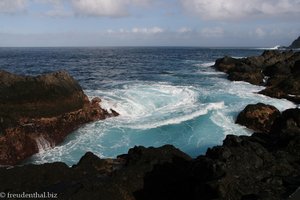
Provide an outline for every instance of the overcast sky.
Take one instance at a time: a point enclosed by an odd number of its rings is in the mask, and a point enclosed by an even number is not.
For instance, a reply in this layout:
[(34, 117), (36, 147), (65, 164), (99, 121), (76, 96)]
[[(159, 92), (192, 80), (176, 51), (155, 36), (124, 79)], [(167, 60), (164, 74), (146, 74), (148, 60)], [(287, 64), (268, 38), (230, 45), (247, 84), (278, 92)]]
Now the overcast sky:
[(0, 46), (203, 46), (244, 46), (271, 47), (277, 45), (288, 45), (300, 35), (300, 0), (0, 0)]

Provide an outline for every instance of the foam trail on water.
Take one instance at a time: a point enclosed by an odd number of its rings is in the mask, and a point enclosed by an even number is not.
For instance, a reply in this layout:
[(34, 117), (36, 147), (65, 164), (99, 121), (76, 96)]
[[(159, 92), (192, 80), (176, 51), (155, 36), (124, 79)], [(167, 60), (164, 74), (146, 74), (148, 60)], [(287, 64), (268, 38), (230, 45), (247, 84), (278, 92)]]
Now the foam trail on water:
[(212, 103), (206, 106), (203, 106), (200, 110), (181, 116), (172, 118), (165, 120), (159, 121), (152, 123), (144, 125), (136, 125), (133, 127), (130, 128), (142, 129), (146, 129), (155, 128), (162, 126), (173, 124), (179, 124), (185, 121), (191, 120), (202, 115), (208, 114), (207, 113), (211, 110), (215, 110), (220, 109), (224, 107), (224, 103), (222, 102), (218, 102), (220, 103)]
[(204, 62), (206, 63), (195, 64), (196, 67), (210, 67), (216, 64), (214, 63), (216, 62)]
[(120, 117), (116, 120), (125, 127), (139, 129), (147, 129), (172, 124), (177, 124), (194, 118), (207, 113), (208, 110), (217, 109), (223, 105), (223, 103), (202, 104), (198, 102), (198, 93), (194, 87), (188, 86), (175, 86), (163, 84), (134, 84), (130, 86), (126, 86), (118, 90), (110, 91), (85, 91), (92, 96), (104, 96), (100, 105), (107, 109), (113, 109), (120, 113)]
[(256, 48), (254, 49), (265, 50), (279, 50), (281, 47), (281, 45), (277, 45), (273, 47), (268, 47)]
[[(98, 96), (102, 99), (101, 106), (109, 110), (111, 108), (122, 114), (120, 116), (88, 124), (71, 134), (63, 144), (52, 149), (48, 149), (43, 140), (40, 141), (40, 148), (45, 150), (33, 156), (30, 162), (39, 163), (62, 161), (70, 165), (75, 164), (86, 151), (91, 151), (101, 157), (114, 157), (119, 154), (126, 153), (128, 149), (136, 145), (151, 146), (160, 146), (166, 144), (172, 144), (191, 155), (196, 156), (205, 152), (208, 146), (221, 144), (225, 136), (229, 134), (242, 135), (248, 135), (253, 132), (239, 125), (235, 124), (235, 117), (246, 105), (260, 102), (276, 106), (280, 111), (296, 106), (287, 100), (273, 99), (256, 93), (265, 87), (252, 85), (244, 82), (232, 82), (228, 81), (222, 77), (214, 76), (209, 76), (210, 85), (206, 87), (172, 85), (162, 82), (155, 83), (151, 82), (131, 82), (115, 83), (114, 88), (109, 90), (86, 90), (85, 93), (91, 98)], [(207, 68), (209, 71), (214, 69)]]

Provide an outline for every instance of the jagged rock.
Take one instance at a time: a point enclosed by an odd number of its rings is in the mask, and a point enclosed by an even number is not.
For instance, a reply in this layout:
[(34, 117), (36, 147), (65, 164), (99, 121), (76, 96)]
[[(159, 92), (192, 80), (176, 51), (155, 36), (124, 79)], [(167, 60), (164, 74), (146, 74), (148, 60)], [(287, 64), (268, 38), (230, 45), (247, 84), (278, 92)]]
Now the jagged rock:
[(62, 163), (55, 163), (39, 165), (28, 165), (11, 168), (0, 168), (0, 187), (2, 191), (14, 193), (21, 192), (51, 191), (58, 194), (59, 199), (120, 199), (135, 199), (139, 200), (156, 199), (191, 199), (230, 199), (234, 200), (247, 199), (266, 199), (270, 200), (285, 199), (300, 187), (300, 109), (290, 109), (285, 111), (277, 117), (269, 132), (255, 133), (251, 136), (239, 136), (227, 135), (222, 146), (217, 146), (207, 150), (206, 154), (193, 159), (169, 144), (158, 148), (151, 147), (147, 148), (141, 146), (130, 149), (127, 154), (121, 155), (114, 159), (102, 159), (89, 152), (84, 155), (76, 166), (68, 167)]
[(295, 39), (289, 47), (290, 48), (300, 48), (300, 35), (296, 40)]
[(46, 141), (49, 146), (54, 146), (63, 141), (66, 136), (77, 128), (82, 124), (112, 116), (118, 116), (117, 112), (109, 113), (99, 106), (100, 98), (95, 99), (90, 102), (88, 98), (84, 93), (79, 84), (67, 72), (62, 71), (35, 77), (15, 75), (5, 71), (0, 71), (0, 164), (5, 165), (13, 165), (38, 152), (40, 148), (38, 142), (41, 140)]
[(91, 199), (146, 199), (231, 199), (235, 200), (242, 199), (284, 199), (294, 192), (300, 184), (300, 133), (286, 138), (283, 145), (281, 141), (286, 127), (299, 129), (299, 109), (292, 109), (285, 112), (277, 119), (284, 124), (282, 129), (278, 129), (276, 133), (271, 132), (267, 134), (261, 133), (250, 136), (238, 136), (228, 135), (224, 141), (223, 145), (209, 149), (205, 155), (192, 159), (171, 145), (155, 148), (135, 147), (129, 150), (128, 154), (122, 155), (115, 159), (101, 159), (91, 153), (84, 155), (77, 165), (70, 168), (62, 163), (45, 164), (37, 166), (29, 165), (7, 169), (0, 167), (0, 187), (2, 191), (17, 192), (23, 192), (50, 191), (58, 194), (59, 199), (80, 199), (84, 198)]
[(234, 81), (245, 81), (257, 85), (264, 85), (268, 87), (264, 90), (259, 93), (276, 98), (285, 98), (298, 103), (300, 102), (299, 80), (300, 58), (300, 52), (286, 51), (282, 52), (272, 50), (274, 51), (265, 51), (261, 56), (257, 56), (239, 59), (236, 59), (226, 56), (223, 58), (217, 60), (214, 66), (217, 70), (225, 72), (228, 74), (228, 79)]
[(237, 117), (236, 123), (246, 126), (248, 128), (252, 129), (256, 131), (265, 132), (269, 132), (275, 120), (279, 117), (280, 113), (278, 109), (273, 106), (264, 104), (263, 103), (259, 103), (254, 105), (247, 105), (242, 112), (241, 111)]
[(251, 84), (260, 85), (264, 83), (264, 77), (262, 73), (258, 72), (247, 73), (239, 72), (231, 72), (233, 73), (229, 73), (228, 79), (232, 81), (245, 81), (251, 83)]
[(134, 199), (134, 192), (142, 189), (144, 185), (144, 177), (154, 169), (157, 165), (172, 164), (175, 160), (179, 162), (188, 162), (192, 159), (182, 152), (170, 145), (166, 145), (158, 148), (133, 147), (127, 154), (123, 155), (116, 159), (101, 159), (90, 152), (86, 153), (81, 159), (78, 164), (70, 168), (62, 163), (55, 163), (39, 165), (27, 165), (20, 167), (16, 167), (8, 169), (0, 168), (0, 179), (1, 177), (0, 188), (4, 191), (14, 192), (25, 191), (29, 192), (44, 191), (50, 191), (58, 194), (58, 199), (103, 199), (107, 200), (124, 199)]
[(285, 98), (299, 104), (300, 102), (300, 73), (296, 73), (286, 77), (278, 79), (279, 80), (274, 81), (273, 85), (272, 85), (261, 91), (258, 93), (263, 94), (271, 97), (278, 98)]

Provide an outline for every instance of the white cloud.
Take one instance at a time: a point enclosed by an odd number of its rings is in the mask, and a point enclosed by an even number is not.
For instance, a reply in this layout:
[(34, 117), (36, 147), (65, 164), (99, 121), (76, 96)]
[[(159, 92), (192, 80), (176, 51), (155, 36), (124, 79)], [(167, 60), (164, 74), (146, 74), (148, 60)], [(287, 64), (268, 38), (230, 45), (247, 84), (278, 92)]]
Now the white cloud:
[(111, 34), (132, 34), (130, 35), (135, 34), (144, 35), (157, 34), (165, 32), (165, 30), (159, 27), (155, 26), (156, 27), (145, 28), (147, 27), (135, 27), (131, 29), (127, 29), (121, 28), (119, 30), (115, 30), (109, 29), (105, 31), (106, 33)]
[(247, 1), (241, 0), (180, 0), (183, 7), (187, 12), (191, 12), (199, 16), (203, 19), (210, 20), (237, 20), (245, 18), (270, 17), (279, 16), (277, 17), (284, 16), (291, 17), (300, 16), (300, 0), (251, 0)]
[(35, 0), (33, 1), (37, 4), (44, 4), (48, 6), (48, 11), (44, 11), (44, 12), (40, 14), (52, 17), (66, 17), (74, 15), (72, 11), (67, 11), (65, 7), (64, 2), (68, 2), (68, 0)]
[(13, 14), (19, 12), (23, 12), (25, 10), (26, 6), (26, 0), (0, 0), (0, 13), (11, 14)]
[(164, 32), (164, 30), (162, 28), (158, 27), (153, 27), (151, 28), (133, 28), (131, 32), (133, 33), (137, 33), (150, 34), (155, 34)]
[(261, 28), (259, 27), (257, 28), (256, 28), (255, 32), (256, 36), (260, 37), (261, 38), (265, 36), (266, 36), (267, 33)]
[(203, 28), (200, 32), (202, 36), (207, 37), (222, 37), (224, 35), (224, 31), (223, 28), (219, 27), (215, 27), (211, 28)]
[(132, 6), (143, 6), (148, 5), (150, 1), (148, 0), (71, 0), (71, 2), (76, 14), (81, 15), (95, 16), (114, 17), (120, 17), (129, 15), (129, 7)]
[(192, 29), (191, 28), (183, 27), (177, 30), (178, 33), (187, 33), (192, 32)]

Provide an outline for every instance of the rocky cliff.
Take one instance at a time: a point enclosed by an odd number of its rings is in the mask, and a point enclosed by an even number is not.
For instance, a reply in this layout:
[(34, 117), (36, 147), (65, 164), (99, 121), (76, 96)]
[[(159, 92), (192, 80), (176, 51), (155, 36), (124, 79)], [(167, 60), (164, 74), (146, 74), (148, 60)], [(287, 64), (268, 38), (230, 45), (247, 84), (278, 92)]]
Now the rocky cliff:
[(265, 51), (262, 55), (258, 56), (251, 57), (239, 59), (234, 58), (226, 56), (224, 58), (218, 59), (213, 67), (218, 70), (224, 72), (228, 74), (228, 79), (234, 81), (245, 81), (257, 85), (263, 85), (267, 88), (259, 93), (272, 97), (277, 98), (285, 98), (298, 103), (300, 102), (300, 52), (286, 51), (282, 52), (278, 51)]
[(295, 48), (300, 48), (300, 35), (296, 40), (292, 42), (292, 44), (288, 47), (290, 48), (297, 49)]
[(62, 71), (35, 77), (25, 76), (20, 76), (4, 71), (0, 71), (0, 165), (13, 165), (38, 152), (41, 147), (40, 143), (45, 142), (50, 146), (54, 146), (62, 141), (69, 133), (73, 131), (81, 125), (95, 120), (104, 119), (117, 113), (111, 114), (104, 110), (99, 105), (100, 99), (96, 98), (90, 102), (88, 98), (84, 93), (79, 84), (67, 72)]

